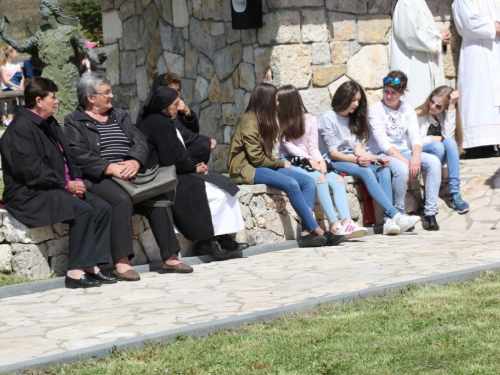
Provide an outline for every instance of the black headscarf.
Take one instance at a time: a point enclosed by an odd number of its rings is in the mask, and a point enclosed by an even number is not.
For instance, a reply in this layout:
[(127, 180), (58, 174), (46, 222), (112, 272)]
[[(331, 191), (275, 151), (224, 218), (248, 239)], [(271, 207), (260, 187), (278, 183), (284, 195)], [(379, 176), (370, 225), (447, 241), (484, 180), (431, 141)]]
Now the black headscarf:
[(175, 90), (169, 87), (163, 86), (159, 86), (156, 90), (151, 92), (146, 100), (143, 104), (136, 121), (136, 126), (139, 126), (141, 122), (147, 118), (151, 114), (160, 112), (169, 106), (179, 97), (179, 93)]
[(166, 73), (159, 75), (154, 81), (152, 85), (151, 91), (155, 91), (158, 87), (163, 86), (164, 86), (164, 83), (165, 77), (167, 73)]

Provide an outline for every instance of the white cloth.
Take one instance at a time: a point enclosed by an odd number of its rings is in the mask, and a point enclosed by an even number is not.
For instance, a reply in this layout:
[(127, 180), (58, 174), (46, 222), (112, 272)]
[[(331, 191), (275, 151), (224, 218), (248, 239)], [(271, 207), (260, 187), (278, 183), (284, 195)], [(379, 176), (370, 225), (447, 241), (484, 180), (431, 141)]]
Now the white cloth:
[(439, 123), (430, 113), (426, 116), (422, 116), (418, 117), (418, 120), (422, 142), (423, 145), (427, 144), (432, 142), (431, 138), (432, 136), (428, 135), (428, 131), (430, 126), (441, 126), (441, 136), (444, 138), (455, 138), (456, 120), (456, 109), (452, 110), (446, 110), (441, 113), (438, 117)]
[(427, 5), (425, 0), (398, 0), (394, 11), (392, 31), (390, 41), (390, 70), (402, 70), (408, 77), (408, 90), (405, 94), (403, 100), (414, 108), (422, 104), (433, 89), (446, 83), (444, 75), (442, 59), (442, 41), (441, 34)]
[[(244, 223), (237, 195), (232, 196), (224, 190), (216, 185), (205, 181), (205, 187), (213, 224), (215, 236), (226, 234), (232, 234), (244, 229)], [(175, 232), (182, 235), (181, 231), (174, 225)]]
[(417, 116), (414, 109), (408, 104), (401, 100), (398, 110), (393, 110), (383, 104), (381, 100), (372, 105), (369, 110), (370, 138), (368, 142), (368, 147), (373, 154), (386, 153), (389, 148), (394, 147), (401, 152), (411, 150), (413, 145), (422, 145)]
[(455, 0), (452, 6), (455, 25), (458, 32), (462, 37), (458, 76), (458, 89), (461, 94), (459, 102), (464, 134), (463, 148), (500, 144), (500, 39), (496, 36), (494, 21), (500, 21), (500, 0)]

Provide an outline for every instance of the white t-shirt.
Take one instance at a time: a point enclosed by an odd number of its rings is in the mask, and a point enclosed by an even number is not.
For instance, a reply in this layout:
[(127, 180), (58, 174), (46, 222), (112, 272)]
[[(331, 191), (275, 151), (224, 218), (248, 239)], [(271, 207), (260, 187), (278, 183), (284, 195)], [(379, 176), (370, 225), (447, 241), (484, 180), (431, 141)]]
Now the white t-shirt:
[(422, 145), (419, 126), (417, 116), (414, 109), (408, 104), (401, 100), (398, 110), (393, 110), (384, 105), (382, 100), (370, 106), (369, 111), (370, 139), (368, 142), (368, 147), (373, 154), (386, 153), (390, 147), (394, 147), (401, 152), (411, 150), (412, 145)]

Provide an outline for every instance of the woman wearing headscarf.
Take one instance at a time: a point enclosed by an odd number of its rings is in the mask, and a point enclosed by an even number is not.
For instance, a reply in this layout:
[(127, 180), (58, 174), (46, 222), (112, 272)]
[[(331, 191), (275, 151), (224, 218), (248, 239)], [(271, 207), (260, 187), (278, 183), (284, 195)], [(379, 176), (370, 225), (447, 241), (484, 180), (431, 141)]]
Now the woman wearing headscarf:
[(244, 228), (241, 211), (237, 197), (238, 188), (231, 180), (223, 176), (209, 172), (205, 163), (194, 160), (189, 154), (183, 142), (182, 137), (173, 122), (177, 115), (180, 100), (178, 91), (168, 87), (160, 87), (151, 93), (144, 105), (143, 120), (139, 126), (139, 130), (143, 132), (147, 139), (150, 152), (147, 163), (148, 167), (158, 164), (162, 166), (175, 165), (179, 181), (177, 186), (175, 202), (172, 209), (175, 224), (184, 236), (191, 241), (197, 241), (195, 250), (201, 254), (208, 254), (220, 259), (230, 257), (230, 251), (247, 249), (248, 244), (235, 242), (229, 234), (237, 232)]

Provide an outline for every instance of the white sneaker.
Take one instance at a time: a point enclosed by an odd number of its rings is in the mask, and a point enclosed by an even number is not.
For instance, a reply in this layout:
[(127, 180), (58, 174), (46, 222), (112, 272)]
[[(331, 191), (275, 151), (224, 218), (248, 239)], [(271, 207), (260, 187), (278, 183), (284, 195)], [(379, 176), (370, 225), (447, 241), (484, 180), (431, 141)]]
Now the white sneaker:
[(419, 216), (409, 215), (404, 215), (400, 213), (399, 213), (395, 215), (393, 219), (399, 227), (402, 234), (412, 227), (418, 222), (421, 220)]
[(399, 226), (394, 219), (387, 218), (383, 226), (383, 234), (386, 235), (398, 235), (402, 232), (401, 231)]
[(361, 227), (356, 223), (352, 221), (344, 225), (339, 227), (334, 233), (334, 234), (339, 235), (343, 235), (347, 239), (359, 238), (365, 236), (368, 232), (366, 228), (362, 227)]

